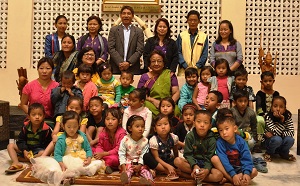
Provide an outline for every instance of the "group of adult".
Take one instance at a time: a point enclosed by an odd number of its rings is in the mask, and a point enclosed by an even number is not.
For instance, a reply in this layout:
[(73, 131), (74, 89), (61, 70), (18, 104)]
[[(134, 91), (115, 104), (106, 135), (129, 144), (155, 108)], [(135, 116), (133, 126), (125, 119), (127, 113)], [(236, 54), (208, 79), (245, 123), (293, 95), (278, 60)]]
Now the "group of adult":
[[(163, 18), (159, 18), (156, 22), (154, 29), (154, 37), (148, 38), (144, 46), (144, 35), (143, 30), (132, 24), (134, 16), (134, 11), (132, 7), (128, 6), (123, 6), (120, 12), (121, 24), (111, 28), (109, 33), (108, 40), (101, 35), (102, 25), (101, 19), (97, 16), (90, 16), (87, 20), (87, 29), (88, 33), (79, 38), (76, 46), (75, 38), (65, 32), (67, 28), (68, 22), (67, 18), (62, 15), (58, 16), (55, 21), (56, 32), (46, 36), (45, 45), (45, 57), (40, 60), (37, 67), (39, 77), (24, 87), (21, 99), (21, 108), (27, 113), (29, 104), (35, 102), (42, 102), (46, 111), (46, 117), (51, 119), (53, 113), (50, 98), (51, 89), (57, 86), (60, 79), (60, 75), (63, 71), (70, 70), (76, 73), (77, 67), (83, 63), (92, 66), (95, 71), (91, 81), (95, 82), (100, 78), (97, 67), (103, 63), (109, 63), (112, 67), (113, 73), (118, 75), (122, 71), (127, 70), (137, 74), (142, 74), (137, 87), (145, 87), (149, 89), (150, 94), (146, 101), (146, 105), (152, 112), (157, 113), (160, 99), (170, 96), (176, 103), (179, 98), (179, 87), (177, 78), (174, 72), (178, 71), (179, 76), (184, 75), (184, 70), (189, 67), (195, 67), (199, 69), (204, 66), (208, 57), (208, 36), (197, 28), (200, 23), (200, 13), (192, 9), (187, 15), (187, 21), (189, 28), (179, 34), (175, 42), (171, 37), (171, 32), (170, 25), (167, 19)], [(213, 66), (217, 58), (224, 58), (228, 60), (231, 70), (236, 70), (242, 63), (242, 52), (240, 43), (235, 40), (233, 36), (233, 27), (230, 21), (225, 20), (220, 23), (218, 37), (214, 43), (210, 51), (210, 61)], [(143, 55), (144, 67), (145, 68), (141, 69), (141, 58)], [(55, 81), (51, 79), (53, 73)]]

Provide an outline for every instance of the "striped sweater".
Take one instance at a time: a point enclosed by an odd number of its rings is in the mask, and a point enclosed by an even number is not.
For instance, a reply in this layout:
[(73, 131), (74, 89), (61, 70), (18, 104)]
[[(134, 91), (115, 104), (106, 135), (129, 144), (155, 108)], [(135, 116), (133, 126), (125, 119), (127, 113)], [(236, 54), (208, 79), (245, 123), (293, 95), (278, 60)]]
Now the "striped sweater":
[(278, 136), (284, 137), (289, 136), (293, 137), (294, 135), (294, 129), (293, 122), (291, 116), (292, 116), (290, 112), (288, 111), (287, 111), (283, 114), (285, 117), (284, 122), (281, 122), (278, 118), (274, 117), (272, 112), (269, 112), (265, 117), (265, 121), (266, 125), (265, 129), (265, 133), (267, 132), (271, 132), (273, 135)]

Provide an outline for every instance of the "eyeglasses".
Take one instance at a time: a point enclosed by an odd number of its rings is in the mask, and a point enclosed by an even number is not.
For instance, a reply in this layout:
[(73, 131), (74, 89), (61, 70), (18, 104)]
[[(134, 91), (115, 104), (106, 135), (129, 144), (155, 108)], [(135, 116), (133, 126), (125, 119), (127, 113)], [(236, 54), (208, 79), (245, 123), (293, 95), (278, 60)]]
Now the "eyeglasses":
[(151, 64), (159, 63), (163, 63), (165, 62), (158, 60), (154, 60), (156, 61), (150, 61)]
[(84, 56), (95, 57), (95, 54), (87, 53), (85, 53)]

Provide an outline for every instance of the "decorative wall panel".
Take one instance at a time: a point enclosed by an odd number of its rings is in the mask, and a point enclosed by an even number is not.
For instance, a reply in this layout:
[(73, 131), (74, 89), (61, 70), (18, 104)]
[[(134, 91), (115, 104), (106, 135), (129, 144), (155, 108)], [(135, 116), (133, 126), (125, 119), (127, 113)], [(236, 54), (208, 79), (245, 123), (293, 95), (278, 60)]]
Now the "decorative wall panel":
[[(55, 31), (55, 29), (53, 25), (55, 17), (60, 14), (64, 14), (69, 20), (69, 24), (67, 32), (73, 35), (77, 39), (82, 35), (86, 33), (86, 20), (91, 15), (99, 15), (103, 20), (103, 29), (102, 33), (107, 39), (109, 30), (114, 22), (119, 17), (119, 13), (102, 12), (101, 9), (102, 0), (75, 0), (71, 1), (57, 0), (34, 0), (33, 25), (33, 66), (35, 69), (37, 61), (44, 55), (44, 37), (49, 34)], [(148, 27), (153, 30), (156, 20), (161, 17), (164, 17), (168, 19), (172, 28), (172, 38), (176, 39), (177, 35), (183, 30), (187, 28), (186, 18), (185, 17), (190, 10), (194, 9), (199, 11), (201, 15), (201, 21), (200, 28), (210, 36), (210, 46), (217, 36), (217, 29), (220, 18), (220, 14), (221, 0), (161, 0), (160, 2), (162, 13), (137, 13), (138, 16), (147, 23)]]
[(8, 0), (0, 0), (0, 36), (0, 68), (6, 68), (7, 61), (6, 55), (7, 57), (7, 26), (8, 8)]
[(299, 62), (300, 58), (299, 55), (300, 49), (299, 44), (300, 40), (299, 31), (299, 26), (300, 19), (299, 15), (300, 11), (300, 4), (299, 0), (246, 0), (246, 32), (245, 55), (245, 65), (248, 71), (253, 74), (260, 74), (260, 69), (258, 63), (258, 49), (260, 46), (260, 34), (262, 34), (262, 43), (266, 53), (269, 44), (270, 52), (272, 53), (273, 61), (274, 62), (275, 53), (278, 53), (276, 69), (277, 67), (277, 74), (286, 75), (299, 75)]

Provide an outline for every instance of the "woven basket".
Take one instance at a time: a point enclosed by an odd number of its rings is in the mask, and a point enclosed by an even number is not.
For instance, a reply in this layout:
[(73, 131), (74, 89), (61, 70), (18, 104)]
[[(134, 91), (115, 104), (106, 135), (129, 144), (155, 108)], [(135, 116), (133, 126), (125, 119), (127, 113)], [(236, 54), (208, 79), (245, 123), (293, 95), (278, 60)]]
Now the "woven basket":
[(9, 124), (9, 113), (10, 115), (9, 106), (9, 102), (5, 101), (1, 101), (0, 99), (0, 117), (2, 117), (3, 124), (4, 125), (0, 126), (0, 141), (4, 141), (9, 139), (10, 135)]

